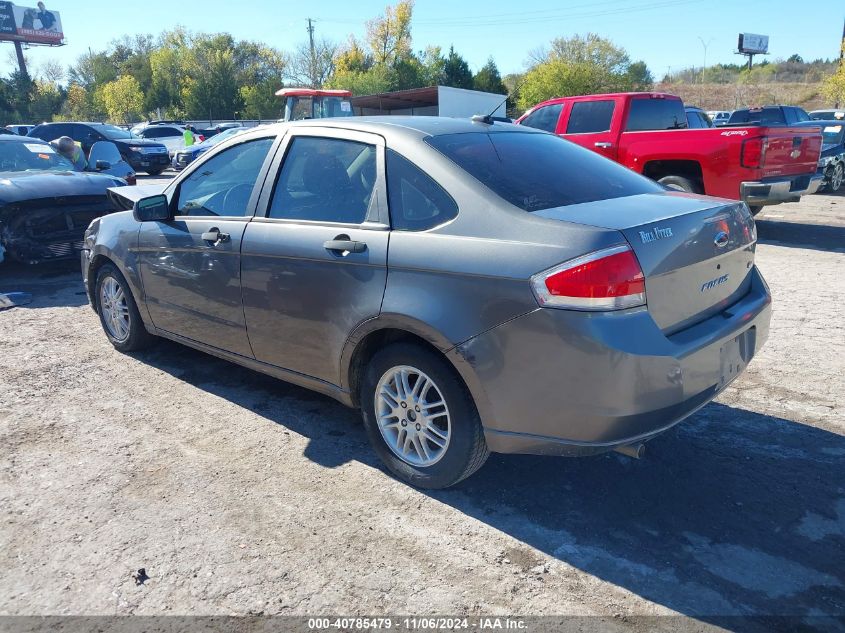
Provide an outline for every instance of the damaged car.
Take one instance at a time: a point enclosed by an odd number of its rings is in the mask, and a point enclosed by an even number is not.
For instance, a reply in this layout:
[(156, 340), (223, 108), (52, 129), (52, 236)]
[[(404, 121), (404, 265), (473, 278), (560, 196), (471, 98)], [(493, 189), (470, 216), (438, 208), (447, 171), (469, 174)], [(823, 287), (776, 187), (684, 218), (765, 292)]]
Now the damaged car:
[(92, 171), (74, 172), (72, 163), (56, 152), (50, 144), (35, 138), (4, 134), (0, 139), (0, 261), (7, 259), (33, 264), (48, 260), (77, 257), (82, 247), (83, 233), (92, 220), (114, 210), (107, 198), (107, 188), (126, 185), (128, 181), (114, 174), (130, 174), (119, 164), (96, 157), (114, 154), (114, 148), (107, 143), (92, 149)]

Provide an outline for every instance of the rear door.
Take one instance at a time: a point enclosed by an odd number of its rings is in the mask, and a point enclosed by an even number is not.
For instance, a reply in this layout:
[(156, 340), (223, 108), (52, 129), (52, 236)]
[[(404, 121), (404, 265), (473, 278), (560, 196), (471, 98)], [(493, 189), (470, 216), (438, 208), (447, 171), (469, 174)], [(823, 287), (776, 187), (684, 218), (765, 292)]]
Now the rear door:
[(257, 217), (248, 225), (242, 244), (242, 273), (244, 314), (251, 344), (257, 360), (339, 385), (339, 361), (345, 341), (358, 324), (379, 314), (386, 284), (389, 229), (385, 180), (384, 139), (378, 135), (316, 127), (298, 128), (289, 134), (271, 173), (278, 175), (268, 178), (258, 206), (265, 217)]
[(618, 148), (615, 142), (615, 134), (610, 130), (614, 129), (612, 124), (616, 113), (617, 105), (615, 98), (571, 102), (563, 123), (561, 133), (566, 139), (588, 148), (602, 155), (615, 160), (618, 153)]
[(142, 222), (139, 238), (140, 269), (149, 313), (156, 328), (208, 345), (246, 356), (252, 356), (246, 333), (241, 300), (240, 253), (244, 230), (253, 215), (261, 185), (269, 167), (276, 138), (271, 134), (265, 137), (254, 138), (232, 146), (194, 168), (169, 195), (175, 218), (170, 222)]

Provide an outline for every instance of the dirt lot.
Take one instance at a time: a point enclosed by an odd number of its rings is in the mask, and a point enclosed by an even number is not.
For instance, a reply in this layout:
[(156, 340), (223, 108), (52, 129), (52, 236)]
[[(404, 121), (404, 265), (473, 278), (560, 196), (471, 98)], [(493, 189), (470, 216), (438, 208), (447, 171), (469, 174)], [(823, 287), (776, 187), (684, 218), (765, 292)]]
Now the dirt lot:
[[(0, 509), (0, 614), (512, 614), (599, 614), (607, 616), (682, 613), (709, 622), (722, 615), (845, 615), (845, 196), (817, 196), (761, 214), (759, 264), (773, 290), (775, 310), (769, 342), (742, 377), (715, 402), (650, 445), (643, 461), (612, 454), (583, 460), (494, 455), (482, 471), (453, 490), (431, 493), (414, 490), (385, 474), (368, 447), (358, 415), (331, 400), (167, 342), (146, 353), (126, 357), (111, 349), (87, 303), (76, 267), (0, 268), (0, 290), (27, 290), (36, 296), (31, 305), (0, 312)], [(151, 579), (138, 586), (129, 574), (143, 566)]]

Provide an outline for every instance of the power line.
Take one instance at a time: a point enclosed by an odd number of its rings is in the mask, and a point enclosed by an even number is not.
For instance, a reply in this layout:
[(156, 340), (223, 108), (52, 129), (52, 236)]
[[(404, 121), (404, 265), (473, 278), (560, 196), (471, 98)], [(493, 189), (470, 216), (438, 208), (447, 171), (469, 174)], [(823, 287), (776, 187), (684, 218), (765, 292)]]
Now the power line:
[[(454, 28), (477, 27), (542, 23), (624, 14), (637, 12), (645, 10), (658, 9), (703, 2), (705, 0), (664, 0), (636, 6), (610, 7), (598, 11), (572, 12), (572, 9), (620, 4), (623, 0), (606, 0), (608, 1), (571, 6), (563, 10), (545, 10), (551, 12), (543, 15), (519, 18), (506, 18), (507, 14), (492, 14), (485, 16), (470, 16), (431, 20), (414, 20), (414, 26), (435, 26), (439, 28)], [(360, 20), (324, 18), (320, 21), (339, 24), (361, 24)], [(531, 12), (525, 12), (517, 15), (525, 15)]]

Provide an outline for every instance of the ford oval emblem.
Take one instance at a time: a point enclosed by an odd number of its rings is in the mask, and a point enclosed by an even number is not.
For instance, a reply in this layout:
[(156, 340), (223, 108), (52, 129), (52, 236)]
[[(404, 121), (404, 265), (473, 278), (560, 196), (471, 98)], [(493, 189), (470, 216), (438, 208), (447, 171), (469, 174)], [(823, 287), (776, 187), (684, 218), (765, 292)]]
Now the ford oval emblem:
[(729, 240), (729, 235), (726, 231), (721, 231), (716, 234), (714, 240), (714, 244), (719, 248), (723, 248), (728, 244)]

